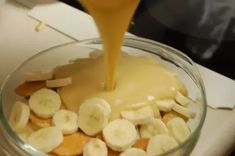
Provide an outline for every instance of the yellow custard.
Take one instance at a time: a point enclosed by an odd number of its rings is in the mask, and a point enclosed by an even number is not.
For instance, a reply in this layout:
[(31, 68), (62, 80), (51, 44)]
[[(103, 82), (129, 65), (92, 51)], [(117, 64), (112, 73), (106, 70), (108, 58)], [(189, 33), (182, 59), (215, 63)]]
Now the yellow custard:
[(110, 90), (114, 89), (115, 85), (116, 73), (116, 68), (119, 60), (120, 54), (120, 47), (121, 47), (124, 35), (127, 30), (132, 17), (140, 1), (141, 0), (80, 0), (81, 4), (86, 8), (93, 18), (98, 28), (103, 44), (105, 55), (105, 76), (106, 74), (105, 81), (105, 89)]
[(145, 57), (141, 56), (135, 56), (126, 54), (122, 54), (117, 69), (116, 86), (114, 90), (110, 91), (106, 91), (102, 88), (104, 88), (105, 76), (104, 72), (105, 66), (103, 56), (91, 59), (82, 59), (78, 60), (74, 63), (63, 66), (58, 67), (55, 71), (55, 78), (72, 77), (73, 83), (70, 85), (62, 88), (59, 92), (63, 101), (67, 108), (73, 111), (77, 112), (81, 103), (86, 99), (93, 97), (99, 97), (103, 98), (109, 102), (112, 108), (112, 112), (111, 119), (119, 118), (119, 112), (124, 109), (129, 105), (134, 104), (138, 104), (143, 103), (150, 104), (157, 99), (174, 99), (177, 89), (184, 94), (187, 94), (187, 91), (183, 84), (176, 79), (175, 75), (160, 64), (159, 64), (155, 58), (148, 56)]

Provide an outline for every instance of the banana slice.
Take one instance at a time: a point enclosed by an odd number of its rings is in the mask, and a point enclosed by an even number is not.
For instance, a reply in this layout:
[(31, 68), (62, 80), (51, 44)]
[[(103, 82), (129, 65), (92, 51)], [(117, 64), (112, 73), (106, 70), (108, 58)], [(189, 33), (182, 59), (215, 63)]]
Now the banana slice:
[(136, 148), (130, 148), (121, 153), (120, 154), (119, 156), (147, 156), (147, 154), (144, 150)]
[(84, 147), (83, 152), (83, 156), (108, 156), (108, 150), (106, 145), (102, 140), (95, 138), (91, 139), (90, 140)]
[(159, 100), (157, 101), (156, 102), (156, 103), (160, 111), (167, 112), (171, 111), (174, 106), (176, 103), (174, 100)]
[(28, 81), (44, 81), (50, 79), (54, 78), (53, 77), (53, 73), (52, 71), (48, 71), (44, 70), (46, 71), (40, 71), (28, 72), (24, 74), (25, 76), (25, 80)]
[(63, 135), (60, 129), (56, 127), (49, 127), (47, 128), (43, 128), (31, 134), (28, 139), (28, 143), (37, 149), (41, 151), (46, 153), (50, 152), (55, 148), (60, 145), (63, 141)]
[(175, 117), (177, 118), (174, 118), (169, 121), (168, 121), (167, 125), (170, 135), (174, 137), (175, 138), (177, 142), (181, 143), (185, 141), (190, 135), (191, 134), (190, 130), (185, 121), (181, 118)]
[(97, 103), (89, 102), (86, 101), (80, 105), (80, 108), (78, 114), (78, 125), (81, 130), (88, 135), (93, 136), (97, 134), (102, 131), (102, 130), (108, 123), (109, 116), (108, 109), (104, 109), (106, 108), (102, 105)]
[(140, 130), (140, 134), (142, 138), (151, 138), (158, 134), (168, 134), (168, 129), (164, 123), (159, 119), (152, 119), (151, 122), (143, 125), (141, 125)]
[(178, 104), (175, 104), (173, 108), (172, 109), (176, 112), (188, 118), (195, 118), (196, 114), (196, 113), (191, 111), (187, 108), (184, 107)]
[(105, 100), (101, 98), (93, 97), (95, 98), (91, 98), (84, 101), (83, 103), (86, 103), (97, 104), (103, 107), (105, 111), (107, 116), (109, 116), (111, 112), (111, 108), (109, 103)]
[(188, 98), (184, 96), (181, 92), (177, 91), (175, 99), (178, 103), (185, 107), (187, 107), (190, 101)]
[(42, 118), (47, 118), (51, 117), (59, 110), (61, 105), (61, 101), (60, 97), (55, 91), (48, 89), (47, 89), (44, 88), (37, 91), (30, 97), (29, 101), (29, 105), (32, 111), (38, 116)]
[(24, 129), (19, 133), (20, 138), (26, 142), (27, 142), (29, 136), (34, 132), (39, 129), (39, 127), (33, 123), (32, 122), (28, 122), (28, 123)]
[(130, 121), (134, 124), (137, 125), (145, 124), (149, 122), (154, 118), (154, 114), (152, 108), (149, 106), (141, 108), (140, 109), (134, 110), (121, 111), (121, 117)]
[(78, 117), (76, 113), (66, 110), (60, 109), (62, 110), (57, 111), (54, 115), (52, 119), (52, 123), (56, 126), (61, 129), (62, 133), (68, 135), (66, 134), (71, 134), (77, 131), (78, 129)]
[(46, 86), (49, 88), (57, 88), (66, 86), (72, 84), (72, 80), (71, 77), (66, 77), (68, 78), (63, 78), (51, 80), (47, 80), (46, 82)]
[(137, 131), (134, 125), (129, 121), (125, 119), (118, 119), (109, 123), (103, 130), (103, 136), (106, 143), (112, 150), (117, 151), (123, 151), (129, 148), (133, 145), (134, 145), (137, 139)]
[(18, 101), (18, 102), (15, 103), (12, 108), (9, 118), (9, 123), (13, 130), (17, 132), (19, 132), (23, 130), (27, 124), (29, 120), (30, 110), (29, 106), (23, 103)]
[(147, 152), (148, 156), (154, 156), (159, 155), (168, 151), (172, 149), (177, 146), (178, 146), (178, 144), (174, 138), (170, 136), (163, 134), (159, 135), (157, 135), (151, 138), (149, 141), (147, 148)]

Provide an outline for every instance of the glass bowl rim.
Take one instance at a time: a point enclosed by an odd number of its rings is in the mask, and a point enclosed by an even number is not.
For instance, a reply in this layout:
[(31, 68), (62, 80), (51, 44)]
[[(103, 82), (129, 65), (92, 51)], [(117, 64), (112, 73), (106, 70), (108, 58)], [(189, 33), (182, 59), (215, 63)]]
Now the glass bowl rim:
[[(5, 132), (4, 133), (3, 135), (8, 135), (3, 137), (5, 137), (9, 138), (14, 144), (17, 147), (24, 150), (29, 154), (33, 154), (45, 156), (45, 154), (36, 149), (30, 145), (21, 140), (19, 136), (13, 131), (8, 123), (8, 122), (2, 107), (2, 93), (7, 83), (11, 77), (11, 75), (15, 73), (19, 69), (24, 66), (27, 62), (47, 52), (60, 48), (72, 45), (81, 44), (83, 43), (88, 44), (102, 44), (100, 39), (98, 38), (89, 38), (91, 39), (87, 39), (79, 41), (74, 41), (54, 46), (41, 51), (23, 61), (23, 62), (17, 65), (5, 78), (2, 83), (0, 87), (0, 124), (2, 128), (2, 125), (4, 129), (1, 133)], [(180, 51), (172, 47), (162, 43), (148, 39), (134, 36), (129, 36), (124, 38), (123, 45), (121, 46), (127, 46), (129, 45), (124, 43), (131, 41), (149, 44), (149, 46), (155, 47), (159, 47), (163, 49), (166, 49), (166, 52), (177, 54), (178, 56), (182, 57), (187, 60), (186, 61), (190, 62), (192, 66), (195, 71), (193, 72), (197, 72), (197, 79), (200, 83), (200, 87), (201, 87), (200, 91), (202, 95), (203, 112), (202, 113), (200, 120), (195, 129), (191, 134), (185, 141), (174, 148), (164, 153), (159, 155), (160, 156), (166, 156), (175, 152), (179, 150), (183, 147), (185, 146), (199, 134), (201, 130), (206, 117), (207, 109), (207, 105), (205, 89), (202, 79), (198, 70), (198, 69), (193, 61), (186, 55)], [(133, 48), (138, 48), (138, 46), (133, 46)]]

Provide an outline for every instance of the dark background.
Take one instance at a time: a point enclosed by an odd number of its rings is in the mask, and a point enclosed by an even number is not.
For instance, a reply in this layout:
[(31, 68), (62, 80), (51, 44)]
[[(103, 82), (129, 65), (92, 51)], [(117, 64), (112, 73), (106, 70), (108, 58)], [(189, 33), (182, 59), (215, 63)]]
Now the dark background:
[[(134, 16), (133, 21), (130, 27), (129, 32), (139, 36), (147, 38), (167, 44), (178, 49), (186, 54), (190, 57), (196, 62), (228, 77), (235, 80), (235, 36), (233, 30), (233, 28), (235, 32), (235, 20), (231, 21), (227, 30), (226, 31), (224, 38), (221, 44), (218, 48), (213, 56), (209, 59), (202, 59), (201, 57), (194, 54), (187, 47), (185, 41), (189, 38), (194, 38), (199, 44), (203, 44), (213, 42), (210, 40), (193, 37), (171, 29), (163, 25), (154, 19), (151, 15), (147, 10), (147, 6), (142, 0)], [(75, 0), (60, 0), (73, 6), (78, 9), (83, 10), (80, 4)]]

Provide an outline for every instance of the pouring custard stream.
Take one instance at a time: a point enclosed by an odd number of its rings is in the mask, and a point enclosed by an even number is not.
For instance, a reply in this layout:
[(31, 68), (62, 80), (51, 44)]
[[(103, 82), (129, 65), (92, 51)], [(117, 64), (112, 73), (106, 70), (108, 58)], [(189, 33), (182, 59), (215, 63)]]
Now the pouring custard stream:
[[(101, 37), (103, 41), (104, 51), (104, 55), (94, 58), (79, 59), (74, 63), (58, 67), (55, 71), (55, 78), (71, 77), (73, 81), (73, 84), (64, 87), (59, 90), (59, 93), (65, 106), (70, 110), (76, 112), (79, 110), (80, 104), (85, 100), (94, 97), (99, 97), (105, 99), (110, 105), (112, 109), (111, 120), (114, 119), (119, 118), (121, 110), (125, 109), (128, 105), (145, 103), (148, 105), (153, 105), (147, 98), (156, 99), (172, 99), (175, 97), (177, 90), (184, 94), (188, 94), (184, 85), (175, 76), (175, 74), (168, 70), (157, 61), (155, 57), (135, 56), (123, 53), (120, 54), (121, 50), (120, 49), (123, 39), (124, 34), (127, 29), (132, 16), (140, 0), (81, 0), (82, 5), (84, 5), (93, 17), (99, 29)], [(159, 116), (159, 112), (156, 111), (156, 116)]]
[(115, 85), (116, 73), (117, 63), (118, 65), (121, 50), (120, 47), (121, 47), (124, 35), (129, 25), (131, 19), (140, 1), (141, 0), (80, 0), (81, 4), (84, 6), (94, 19), (99, 31), (103, 44), (105, 55), (105, 69), (106, 67), (105, 88), (106, 90), (110, 90), (114, 89)]

